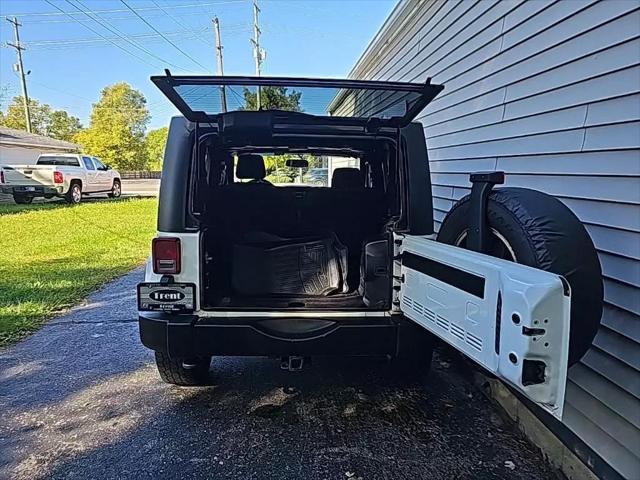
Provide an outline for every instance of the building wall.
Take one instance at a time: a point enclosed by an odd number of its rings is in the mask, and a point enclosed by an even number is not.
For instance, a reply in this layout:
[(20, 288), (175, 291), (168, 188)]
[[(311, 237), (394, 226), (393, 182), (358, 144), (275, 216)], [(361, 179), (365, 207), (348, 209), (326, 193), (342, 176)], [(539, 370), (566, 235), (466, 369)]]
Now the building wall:
[(0, 145), (0, 164), (12, 165), (23, 164), (29, 164), (34, 163), (40, 154), (46, 150), (40, 149), (23, 147), (19, 147)]
[(604, 274), (606, 305), (601, 327), (590, 350), (580, 363), (570, 369), (563, 423), (618, 472), (628, 478), (640, 478), (640, 12), (640, 2), (629, 0), (586, 1), (453, 0), (402, 0), (351, 72), (353, 78), (423, 82), (429, 77), (446, 88), (418, 118), (425, 125), (432, 175), (436, 229), (456, 200), (469, 192), (468, 174), (473, 171), (498, 169), (507, 172), (507, 185), (539, 189), (558, 197), (582, 220), (597, 247)]

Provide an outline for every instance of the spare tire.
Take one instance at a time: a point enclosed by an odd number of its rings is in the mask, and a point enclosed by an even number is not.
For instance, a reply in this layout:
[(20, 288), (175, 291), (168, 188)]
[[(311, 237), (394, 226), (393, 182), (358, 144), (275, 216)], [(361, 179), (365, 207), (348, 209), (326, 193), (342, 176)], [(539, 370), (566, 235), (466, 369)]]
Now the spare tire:
[[(578, 362), (591, 345), (599, 326), (603, 308), (603, 288), (601, 266), (593, 243), (584, 226), (571, 210), (554, 197), (538, 191), (522, 188), (499, 188), (490, 193), (487, 207), (491, 238), (487, 254), (564, 276), (571, 286), (571, 303), (569, 365)], [(465, 248), (469, 222), (470, 195), (456, 203), (446, 216), (437, 237), (437, 241)]]

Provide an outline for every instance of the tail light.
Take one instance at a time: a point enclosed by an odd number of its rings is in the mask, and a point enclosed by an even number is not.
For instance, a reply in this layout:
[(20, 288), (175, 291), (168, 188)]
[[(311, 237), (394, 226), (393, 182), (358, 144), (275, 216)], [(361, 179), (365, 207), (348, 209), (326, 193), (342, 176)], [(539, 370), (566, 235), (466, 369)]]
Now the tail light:
[(5, 176), (4, 171), (0, 169), (0, 184), (4, 184), (5, 182)]
[(64, 181), (62, 172), (56, 171), (54, 171), (53, 174), (53, 180), (55, 184), (62, 184), (63, 182)]
[(176, 274), (180, 273), (181, 267), (181, 250), (179, 238), (163, 237), (158, 238), (154, 238), (152, 242), (152, 252), (153, 272), (159, 274)]

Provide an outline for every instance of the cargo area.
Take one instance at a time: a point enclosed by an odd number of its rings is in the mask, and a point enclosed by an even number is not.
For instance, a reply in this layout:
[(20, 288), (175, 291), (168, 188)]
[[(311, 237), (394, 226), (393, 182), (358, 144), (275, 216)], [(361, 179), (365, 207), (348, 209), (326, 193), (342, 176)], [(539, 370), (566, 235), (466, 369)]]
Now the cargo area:
[[(264, 164), (276, 157), (260, 152), (230, 152), (228, 158), (211, 171), (220, 184), (208, 190), (206, 196), (206, 212), (202, 224), (204, 269), (203, 280), (204, 292), (203, 305), (204, 309), (243, 310), (331, 309), (336, 310), (385, 310), (390, 309), (392, 252), (392, 239), (388, 228), (394, 218), (393, 189), (384, 180), (383, 156), (355, 159), (352, 152), (349, 161), (341, 162), (341, 156), (332, 155), (336, 164), (347, 165), (332, 169), (331, 175), (319, 180), (318, 167), (308, 176), (301, 170), (291, 183), (271, 182)], [(293, 170), (280, 166), (279, 173)]]

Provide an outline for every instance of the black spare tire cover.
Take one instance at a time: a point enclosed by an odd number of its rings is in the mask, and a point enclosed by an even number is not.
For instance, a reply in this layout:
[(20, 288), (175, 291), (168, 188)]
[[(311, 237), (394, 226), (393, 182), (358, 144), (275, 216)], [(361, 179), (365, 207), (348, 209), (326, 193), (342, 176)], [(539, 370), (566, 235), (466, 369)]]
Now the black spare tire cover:
[[(569, 365), (576, 363), (589, 349), (598, 329), (603, 309), (603, 288), (601, 266), (593, 243), (584, 226), (570, 209), (553, 196), (535, 190), (508, 187), (494, 190), (490, 195), (487, 208), (489, 225), (507, 241), (513, 252), (518, 263), (562, 275), (566, 278), (571, 287), (571, 307)], [(470, 196), (466, 196), (456, 203), (446, 216), (437, 237), (439, 242), (455, 245), (468, 229)]]

